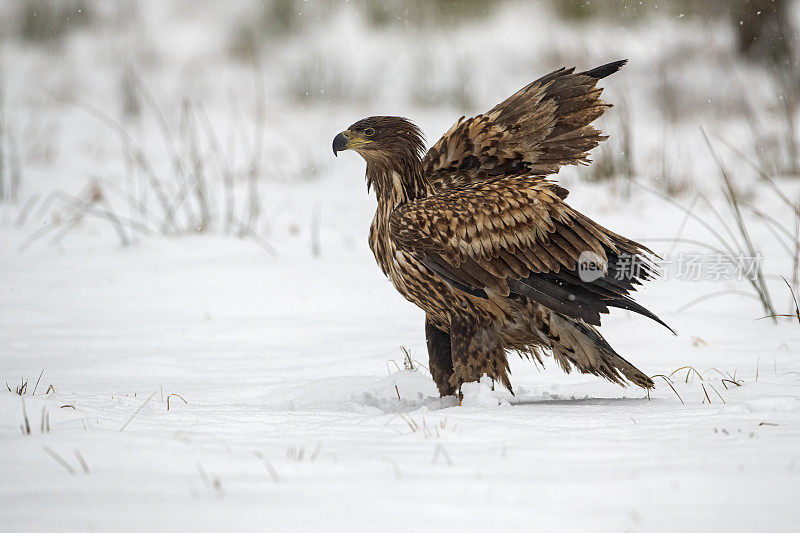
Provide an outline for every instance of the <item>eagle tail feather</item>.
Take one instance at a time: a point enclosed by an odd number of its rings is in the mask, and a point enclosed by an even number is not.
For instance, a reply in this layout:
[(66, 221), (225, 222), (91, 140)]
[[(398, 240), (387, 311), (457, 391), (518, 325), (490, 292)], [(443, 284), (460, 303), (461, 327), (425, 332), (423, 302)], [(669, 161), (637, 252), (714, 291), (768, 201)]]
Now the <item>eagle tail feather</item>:
[(626, 381), (646, 389), (653, 388), (654, 384), (650, 378), (616, 352), (595, 328), (583, 323), (555, 313), (550, 313), (548, 337), (554, 357), (565, 372), (569, 373), (573, 368), (577, 368), (580, 372), (594, 374), (615, 383), (624, 385)]

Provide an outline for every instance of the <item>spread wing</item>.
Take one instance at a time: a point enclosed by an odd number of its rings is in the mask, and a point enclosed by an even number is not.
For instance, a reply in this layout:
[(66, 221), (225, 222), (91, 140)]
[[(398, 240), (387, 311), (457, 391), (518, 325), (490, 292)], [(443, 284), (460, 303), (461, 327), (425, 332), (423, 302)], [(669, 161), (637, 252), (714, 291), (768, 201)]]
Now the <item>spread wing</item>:
[(588, 164), (587, 153), (605, 138), (591, 124), (609, 106), (600, 99), (602, 89), (596, 87), (597, 81), (619, 70), (628, 60), (620, 60), (585, 72), (574, 74), (574, 68), (557, 70), (531, 83), (486, 113), (467, 119), (462, 118), (424, 155), (423, 166), (427, 177), (438, 191), (459, 187), (503, 175), (545, 175), (557, 172), (561, 166), (571, 164)]
[[(390, 235), (401, 248), (413, 254), (452, 286), (473, 295), (486, 298), (489, 291), (505, 296), (524, 296), (559, 313), (599, 326), (601, 313), (607, 313), (609, 307), (625, 308), (667, 325), (628, 296), (636, 286), (655, 275), (654, 265), (646, 256), (651, 250), (608, 230), (563, 203), (566, 190), (542, 177), (517, 176), (502, 178), (440, 193), (410, 203), (397, 209), (390, 217)], [(579, 261), (593, 259), (600, 266), (594, 277), (590, 269), (579, 270)]]

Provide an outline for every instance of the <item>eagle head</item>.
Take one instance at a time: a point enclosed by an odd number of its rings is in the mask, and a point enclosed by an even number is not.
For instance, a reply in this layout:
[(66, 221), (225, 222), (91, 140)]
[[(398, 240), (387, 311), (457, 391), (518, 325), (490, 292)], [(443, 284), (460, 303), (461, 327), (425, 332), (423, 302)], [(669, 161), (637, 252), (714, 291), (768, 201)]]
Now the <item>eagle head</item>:
[(333, 149), (334, 155), (343, 150), (354, 150), (368, 162), (390, 161), (398, 158), (420, 160), (424, 151), (425, 144), (420, 129), (406, 118), (390, 116), (372, 116), (358, 121), (336, 136), (333, 141)]

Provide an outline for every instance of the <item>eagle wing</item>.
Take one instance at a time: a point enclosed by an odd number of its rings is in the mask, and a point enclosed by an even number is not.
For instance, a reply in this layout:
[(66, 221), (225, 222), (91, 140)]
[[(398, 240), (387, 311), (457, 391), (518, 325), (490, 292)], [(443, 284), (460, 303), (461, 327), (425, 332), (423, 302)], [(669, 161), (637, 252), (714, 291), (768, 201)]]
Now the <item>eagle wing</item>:
[(531, 83), (487, 112), (468, 119), (461, 117), (423, 157), (423, 167), (427, 177), (437, 191), (463, 186), (502, 175), (544, 175), (556, 173), (561, 166), (571, 164), (588, 164), (588, 152), (606, 138), (590, 124), (610, 106), (600, 99), (602, 89), (596, 87), (597, 81), (619, 70), (628, 60), (621, 60), (576, 74), (574, 68), (557, 70)]
[[(655, 275), (654, 265), (646, 256), (652, 252), (643, 246), (607, 230), (562, 202), (567, 191), (543, 177), (512, 176), (479, 183), (465, 188), (449, 190), (407, 204), (394, 211), (389, 222), (391, 236), (401, 249), (411, 253), (454, 288), (484, 299), (489, 291), (504, 296), (524, 296), (557, 312), (593, 325), (600, 325), (600, 313), (608, 313), (608, 307), (625, 308), (667, 325), (628, 296), (636, 286)], [(579, 261), (594, 258), (601, 270), (594, 279), (579, 272)]]

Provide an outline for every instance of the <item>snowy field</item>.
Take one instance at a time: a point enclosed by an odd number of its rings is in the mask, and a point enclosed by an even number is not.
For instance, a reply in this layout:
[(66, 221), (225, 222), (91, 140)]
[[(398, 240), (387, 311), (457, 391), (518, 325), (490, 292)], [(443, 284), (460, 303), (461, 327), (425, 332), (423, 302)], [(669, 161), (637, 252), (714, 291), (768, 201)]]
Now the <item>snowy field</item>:
[[(58, 47), (1, 39), (4, 182), (19, 162), (19, 191), (0, 203), (0, 377), (9, 386), (0, 392), (0, 523), (4, 531), (695, 531), (797, 531), (800, 518), (800, 324), (796, 318), (769, 319), (752, 285), (723, 256), (750, 257), (701, 126), (733, 181), (776, 314), (793, 313), (789, 283), (795, 269), (798, 214), (727, 143), (754, 162), (796, 207), (800, 190), (784, 140), (786, 113), (775, 81), (758, 67), (732, 63), (728, 26), (669, 14), (628, 28), (601, 22), (573, 28), (540, 7), (514, 3), (451, 28), (371, 27), (353, 5), (333, 11), (305, 7), (319, 21), (305, 30), (259, 44), (257, 61), (241, 58), (241, 28), (254, 8), (248, 3), (151, 2), (97, 6), (93, 24), (67, 34)], [(611, 138), (593, 157), (612, 168), (603, 180), (587, 169), (567, 169), (559, 175), (572, 205), (614, 231), (642, 241), (663, 256), (665, 277), (642, 288), (636, 299), (673, 326), (678, 336), (643, 318), (617, 309), (604, 319), (602, 331), (618, 352), (655, 379), (657, 389), (622, 388), (602, 380), (510, 357), (515, 397), (488, 382), (465, 385), (463, 403), (439, 398), (428, 372), (422, 312), (398, 295), (376, 266), (365, 237), (376, 204), (364, 185), (362, 160), (350, 152), (331, 157), (332, 136), (359, 118), (376, 113), (405, 115), (421, 124), (431, 144), (459, 115), (487, 109), (527, 82), (564, 64), (587, 68), (622, 57), (631, 64), (602, 83), (614, 107), (600, 121)], [(515, 23), (522, 15), (542, 30), (534, 32)], [(6, 0), (2, 13), (14, 14), (15, 3)]]

